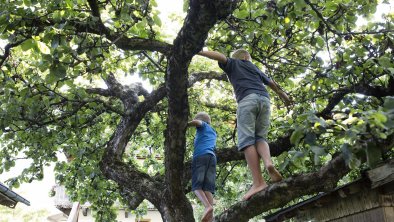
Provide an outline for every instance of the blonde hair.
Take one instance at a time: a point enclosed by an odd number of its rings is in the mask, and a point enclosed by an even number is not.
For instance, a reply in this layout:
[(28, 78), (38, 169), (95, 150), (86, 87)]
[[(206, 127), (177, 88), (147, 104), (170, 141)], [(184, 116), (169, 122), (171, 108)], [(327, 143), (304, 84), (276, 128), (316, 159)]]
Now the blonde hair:
[(196, 114), (194, 118), (196, 120), (200, 120), (210, 124), (211, 120), (209, 115), (205, 112), (200, 112)]
[(239, 49), (235, 51), (234, 51), (231, 57), (234, 59), (245, 59), (245, 55), (247, 58), (247, 60), (250, 60), (251, 57), (248, 51), (244, 49)]

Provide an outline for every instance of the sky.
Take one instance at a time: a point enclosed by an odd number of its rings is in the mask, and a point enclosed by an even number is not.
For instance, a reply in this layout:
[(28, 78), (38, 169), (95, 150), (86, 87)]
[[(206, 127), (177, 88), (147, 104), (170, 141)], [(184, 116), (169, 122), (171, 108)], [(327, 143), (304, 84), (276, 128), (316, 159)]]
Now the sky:
[[(387, 14), (391, 12), (392, 14), (394, 11), (394, 2), (393, 0), (389, 0), (390, 4), (381, 4), (377, 6), (377, 9), (375, 15), (370, 20), (371, 22), (375, 22), (380, 20), (382, 19), (382, 15)], [(357, 25), (360, 26), (364, 25), (368, 22), (365, 19), (361, 18), (359, 18), (357, 22)]]
[[(17, 208), (21, 208), (25, 211), (36, 211), (40, 209), (46, 209), (52, 213), (60, 212), (53, 206), (53, 199), (48, 194), (53, 185), (55, 185), (55, 181), (53, 171), (54, 164), (44, 169), (44, 179), (41, 181), (37, 181), (27, 184), (21, 184), (21, 187), (12, 190), (31, 202), (31, 206), (29, 207), (21, 203), (17, 203)], [(171, 13), (175, 13), (178, 16), (184, 17), (184, 14), (182, 10), (183, 6), (183, 0), (157, 0), (161, 12), (162, 28), (165, 29), (169, 36), (175, 36), (179, 28), (179, 25), (175, 25), (169, 17)], [(21, 172), (30, 162), (26, 160), (20, 160), (14, 168), (9, 172), (4, 173), (0, 175), (0, 182), (4, 183), (4, 181)], [(379, 20), (382, 13), (394, 12), (394, 3), (392, 0), (390, 5), (384, 5), (380, 6), (379, 5), (377, 15), (372, 19)], [(129, 76), (121, 80), (122, 83), (129, 83), (143, 80), (135, 76), (131, 77)], [(358, 24), (361, 25), (365, 24), (365, 20), (359, 18)]]

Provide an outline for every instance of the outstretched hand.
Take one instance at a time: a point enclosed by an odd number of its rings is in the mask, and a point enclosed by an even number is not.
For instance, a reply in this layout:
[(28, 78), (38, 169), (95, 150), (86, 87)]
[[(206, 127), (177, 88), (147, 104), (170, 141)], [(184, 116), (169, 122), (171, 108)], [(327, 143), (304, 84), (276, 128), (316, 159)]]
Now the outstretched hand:
[(288, 98), (283, 100), (284, 104), (288, 110), (289, 113), (290, 111), (290, 110), (294, 109), (295, 104), (294, 100), (290, 99), (292, 98), (286, 97)]
[(284, 100), (284, 104), (288, 107), (290, 106), (294, 106), (294, 102), (291, 98), (287, 97), (288, 98)]

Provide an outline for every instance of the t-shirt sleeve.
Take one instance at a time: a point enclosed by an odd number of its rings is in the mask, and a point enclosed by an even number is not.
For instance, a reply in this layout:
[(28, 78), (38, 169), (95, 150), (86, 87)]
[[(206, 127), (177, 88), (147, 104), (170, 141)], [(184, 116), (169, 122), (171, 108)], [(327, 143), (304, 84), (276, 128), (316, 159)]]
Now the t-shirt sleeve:
[(268, 85), (271, 80), (268, 76), (261, 71), (259, 72), (261, 79), (265, 85)]
[(227, 56), (227, 60), (226, 63), (222, 63), (218, 62), (219, 67), (225, 72), (228, 74), (232, 72), (231, 71), (233, 68), (234, 60), (232, 58), (228, 58)]
[(206, 128), (207, 123), (203, 121), (202, 122), (201, 120), (202, 124), (203, 125), (195, 127), (199, 130), (201, 130), (205, 128)]

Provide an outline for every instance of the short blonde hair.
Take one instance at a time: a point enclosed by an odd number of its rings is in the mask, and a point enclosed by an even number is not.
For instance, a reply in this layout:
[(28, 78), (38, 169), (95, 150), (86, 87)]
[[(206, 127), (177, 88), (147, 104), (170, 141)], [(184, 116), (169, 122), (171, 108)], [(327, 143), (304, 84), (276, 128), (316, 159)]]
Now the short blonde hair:
[(200, 112), (196, 114), (194, 118), (196, 120), (200, 120), (210, 124), (211, 122), (210, 116), (205, 112)]
[(249, 61), (251, 57), (248, 51), (244, 49), (239, 49), (235, 51), (234, 51), (231, 57), (234, 59), (245, 59), (245, 55), (248, 59)]

